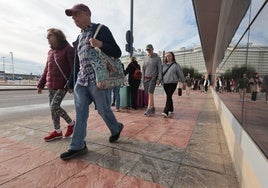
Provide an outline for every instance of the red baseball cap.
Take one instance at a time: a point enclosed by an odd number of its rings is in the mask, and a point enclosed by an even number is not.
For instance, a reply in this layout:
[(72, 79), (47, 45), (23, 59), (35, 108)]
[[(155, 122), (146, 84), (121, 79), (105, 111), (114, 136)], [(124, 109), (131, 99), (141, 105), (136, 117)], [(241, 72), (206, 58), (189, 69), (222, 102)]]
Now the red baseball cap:
[(74, 12), (81, 11), (89, 12), (89, 13), (91, 17), (91, 12), (89, 8), (87, 8), (89, 7), (83, 4), (77, 4), (75, 5), (70, 9), (66, 9), (65, 12), (65, 14), (68, 16), (72, 16)]

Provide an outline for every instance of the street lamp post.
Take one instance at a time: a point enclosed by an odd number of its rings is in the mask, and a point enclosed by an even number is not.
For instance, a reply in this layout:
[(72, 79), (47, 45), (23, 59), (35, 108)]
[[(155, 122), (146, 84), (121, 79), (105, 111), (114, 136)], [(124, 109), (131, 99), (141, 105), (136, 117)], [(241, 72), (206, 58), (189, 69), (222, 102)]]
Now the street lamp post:
[(5, 74), (5, 57), (1, 57), (3, 58), (3, 71)]
[(5, 81), (5, 57), (3, 55), (2, 59), (3, 57), (3, 78)]
[(15, 79), (14, 76), (14, 67), (13, 56), (13, 52), (9, 52), (9, 53), (11, 57), (12, 66), (13, 80)]

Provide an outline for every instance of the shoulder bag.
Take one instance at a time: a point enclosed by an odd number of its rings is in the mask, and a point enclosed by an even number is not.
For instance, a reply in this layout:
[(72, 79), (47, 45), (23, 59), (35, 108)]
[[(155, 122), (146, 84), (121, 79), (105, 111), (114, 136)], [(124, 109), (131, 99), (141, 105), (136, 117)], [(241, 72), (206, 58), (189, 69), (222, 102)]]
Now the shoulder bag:
[(172, 65), (175, 63), (173, 62), (165, 71), (162, 75), (163, 78), (164, 76)]
[[(90, 61), (95, 72), (96, 82), (97, 87), (101, 89), (106, 89), (114, 87), (123, 85), (125, 74), (124, 76), (124, 72), (121, 60), (117, 58), (110, 57), (103, 52), (102, 52), (100, 48), (91, 48), (89, 51), (89, 61)], [(101, 23), (97, 28), (93, 38), (96, 38), (97, 34), (102, 26)]]
[(56, 59), (56, 56), (54, 52), (53, 57), (54, 55), (54, 60), (58, 68), (65, 79), (66, 80), (66, 84), (64, 86), (65, 90), (67, 88), (68, 82), (69, 81), (61, 68)]

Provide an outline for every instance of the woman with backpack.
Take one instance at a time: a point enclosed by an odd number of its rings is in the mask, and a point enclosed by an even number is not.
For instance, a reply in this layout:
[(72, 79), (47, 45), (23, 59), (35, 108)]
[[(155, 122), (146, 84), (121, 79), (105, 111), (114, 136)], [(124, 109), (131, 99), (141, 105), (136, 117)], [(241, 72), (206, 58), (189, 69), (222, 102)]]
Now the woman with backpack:
[(130, 88), (131, 101), (131, 105), (132, 109), (136, 110), (137, 108), (137, 94), (139, 87), (139, 86), (141, 82), (141, 70), (140, 66), (136, 60), (135, 57), (131, 57), (130, 60), (130, 62), (125, 71), (125, 75), (129, 74), (128, 75), (128, 81)]

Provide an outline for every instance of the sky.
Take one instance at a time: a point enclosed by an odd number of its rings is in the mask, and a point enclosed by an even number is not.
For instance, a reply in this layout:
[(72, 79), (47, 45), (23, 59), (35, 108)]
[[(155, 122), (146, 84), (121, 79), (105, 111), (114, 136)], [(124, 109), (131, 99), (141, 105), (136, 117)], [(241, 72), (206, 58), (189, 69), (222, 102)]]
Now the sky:
[[(109, 27), (122, 51), (124, 56), (128, 54), (125, 50), (126, 39), (125, 35), (126, 31), (130, 29), (130, 0), (90, 0), (86, 1), (68, 0), (1, 0), (0, 5), (0, 13), (1, 17), (0, 22), (0, 72), (5, 68), (5, 71), (12, 73), (13, 69), (10, 51), (13, 55), (14, 72), (22, 74), (32, 74), (37, 75), (42, 74), (46, 61), (47, 54), (49, 47), (46, 37), (47, 29), (51, 27), (61, 29), (65, 34), (69, 43), (75, 41), (80, 30), (74, 23), (71, 17), (65, 16), (65, 9), (71, 8), (74, 4), (83, 3), (90, 7), (92, 14), (91, 21), (95, 23), (101, 23)], [(162, 51), (171, 51), (178, 50), (183, 47), (190, 48), (200, 44), (200, 41), (191, 0), (159, 0), (155, 1), (143, 0), (134, 0), (133, 25), (134, 45), (135, 49), (144, 49), (146, 45), (150, 43), (154, 46), (155, 52)], [(248, 24), (245, 21), (244, 25)], [(3, 61), (5, 65), (3, 68)]]
[[(1, 15), (0, 24), (0, 54), (1, 58), (0, 63), (0, 70), (3, 70), (3, 60), (5, 65), (5, 72), (13, 72), (11, 56), (11, 51), (13, 54), (14, 72), (24, 74), (42, 74), (46, 62), (46, 58), (49, 47), (46, 37), (47, 29), (52, 27), (61, 29), (65, 34), (69, 43), (73, 43), (81, 30), (75, 25), (71, 17), (67, 17), (64, 11), (69, 8), (78, 3), (84, 3), (89, 7), (92, 13), (91, 21), (95, 23), (101, 23), (109, 27), (122, 51), (124, 56), (128, 53), (125, 50), (126, 39), (125, 35), (127, 30), (130, 30), (130, 0), (90, 0), (86, 1), (66, 0), (6, 0), (1, 0), (0, 5), (0, 11)], [(144, 49), (147, 44), (153, 44), (155, 51), (170, 50), (178, 49), (182, 47), (193, 46), (200, 43), (191, 0), (158, 0), (156, 1), (134, 0), (133, 21), (133, 28), (134, 42), (133, 46), (137, 49)]]

